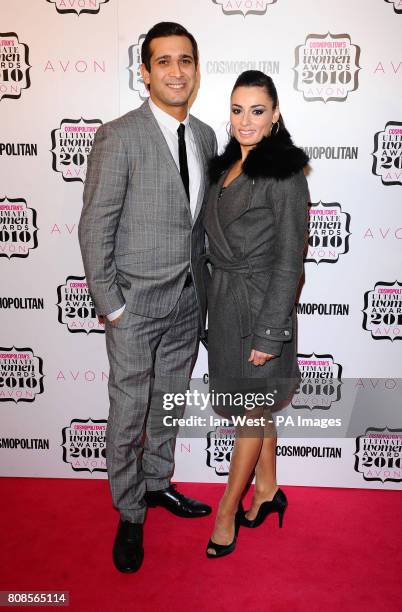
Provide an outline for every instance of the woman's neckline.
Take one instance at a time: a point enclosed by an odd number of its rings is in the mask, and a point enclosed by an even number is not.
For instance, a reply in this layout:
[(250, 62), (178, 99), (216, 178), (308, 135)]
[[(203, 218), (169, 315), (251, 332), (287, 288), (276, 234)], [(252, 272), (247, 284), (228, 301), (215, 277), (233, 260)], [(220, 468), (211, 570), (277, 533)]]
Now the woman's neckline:
[(230, 169), (224, 174), (224, 178), (221, 187), (222, 189), (226, 189), (230, 187), (238, 178), (244, 175), (243, 171), (241, 172), (226, 185), (224, 185), (225, 180), (227, 176), (230, 171)]

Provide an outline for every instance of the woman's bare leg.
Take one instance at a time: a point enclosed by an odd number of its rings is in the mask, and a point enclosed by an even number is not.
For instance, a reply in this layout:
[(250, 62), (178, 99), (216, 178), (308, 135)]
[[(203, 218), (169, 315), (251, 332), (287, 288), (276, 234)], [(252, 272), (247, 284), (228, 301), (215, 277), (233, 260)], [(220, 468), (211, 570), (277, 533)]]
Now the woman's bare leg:
[[(229, 544), (233, 541), (234, 535), (234, 517), (243, 492), (256, 465), (264, 440), (264, 436), (263, 428), (259, 429), (255, 427), (247, 428), (242, 427), (238, 429), (230, 465), (228, 481), (224, 494), (220, 501), (218, 509), (213, 533), (211, 538), (213, 542), (223, 545)], [(208, 552), (214, 553), (214, 549), (208, 549)], [(252, 418), (256, 418), (255, 416), (248, 414)]]
[(255, 487), (251, 506), (249, 510), (246, 514), (247, 519), (252, 520), (256, 517), (259, 507), (263, 501), (271, 501), (278, 489), (276, 477), (276, 448), (277, 438), (273, 431), (268, 434), (266, 431), (261, 450), (255, 469)]

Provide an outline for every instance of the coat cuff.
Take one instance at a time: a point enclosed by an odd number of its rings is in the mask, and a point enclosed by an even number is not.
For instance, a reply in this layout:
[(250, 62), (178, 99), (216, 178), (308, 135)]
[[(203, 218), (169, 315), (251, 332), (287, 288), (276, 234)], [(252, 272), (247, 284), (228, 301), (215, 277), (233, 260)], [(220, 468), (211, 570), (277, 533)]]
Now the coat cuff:
[(288, 341), (292, 340), (293, 330), (291, 320), (289, 317), (289, 323), (280, 327), (271, 325), (263, 323), (257, 323), (254, 329), (254, 334), (268, 340), (273, 340), (281, 342)]
[(251, 344), (252, 349), (269, 354), (275, 355), (276, 356), (280, 356), (281, 352), (282, 352), (283, 342), (273, 340), (269, 340), (261, 337), (255, 334), (254, 334), (252, 338), (252, 346)]
[(91, 293), (97, 314), (106, 316), (106, 315), (115, 311), (119, 309), (125, 305), (125, 300), (121, 291), (119, 287), (116, 286), (105, 295), (98, 292), (96, 296)]
[(291, 340), (293, 335), (293, 331), (291, 323), (291, 319), (289, 319), (289, 324), (279, 327), (268, 324), (261, 323), (257, 323), (254, 329), (253, 343), (252, 348), (264, 352), (279, 356), (281, 354), (283, 343)]

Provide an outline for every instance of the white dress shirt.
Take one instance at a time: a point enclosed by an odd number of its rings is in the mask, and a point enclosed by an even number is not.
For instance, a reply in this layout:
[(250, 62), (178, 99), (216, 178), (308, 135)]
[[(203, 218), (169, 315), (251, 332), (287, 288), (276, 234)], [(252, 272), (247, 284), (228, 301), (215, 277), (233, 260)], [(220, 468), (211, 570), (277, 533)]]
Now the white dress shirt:
[[(201, 182), (201, 166), (193, 134), (189, 120), (189, 112), (184, 120), (180, 122), (172, 116), (161, 109), (149, 98), (148, 100), (149, 106), (162, 132), (177, 167), (180, 172), (178, 145), (178, 135), (177, 130), (181, 122), (185, 125), (185, 139), (189, 177), (190, 208), (193, 219), (194, 218)], [(124, 312), (125, 304), (121, 308), (108, 314), (107, 318), (111, 321), (118, 318)]]

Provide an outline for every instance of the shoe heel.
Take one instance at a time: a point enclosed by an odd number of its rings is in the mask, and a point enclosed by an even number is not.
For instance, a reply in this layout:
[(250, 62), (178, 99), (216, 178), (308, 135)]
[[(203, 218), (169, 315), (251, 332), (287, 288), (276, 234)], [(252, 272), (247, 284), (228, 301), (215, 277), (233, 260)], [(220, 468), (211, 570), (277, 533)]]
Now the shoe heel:
[(278, 511), (279, 528), (282, 528), (283, 523), (283, 519), (285, 511), (285, 509), (281, 511)]

